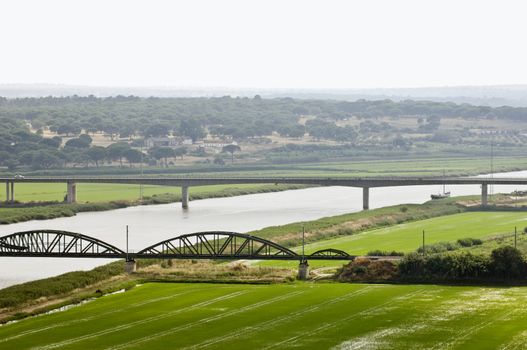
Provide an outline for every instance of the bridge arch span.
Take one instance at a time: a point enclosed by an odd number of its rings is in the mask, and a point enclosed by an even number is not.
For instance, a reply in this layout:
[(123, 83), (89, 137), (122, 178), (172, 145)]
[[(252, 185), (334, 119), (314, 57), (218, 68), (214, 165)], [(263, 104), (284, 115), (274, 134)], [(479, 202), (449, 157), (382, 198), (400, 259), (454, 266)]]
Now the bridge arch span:
[(167, 258), (184, 258), (237, 259), (242, 259), (246, 258), (257, 259), (289, 260), (300, 259), (298, 254), (289, 249), (271, 241), (251, 235), (233, 232), (221, 231), (207, 231), (188, 234), (169, 239), (155, 244), (148, 247), (134, 255), (138, 258), (150, 258), (154, 257)]
[(39, 257), (89, 257), (112, 258), (121, 258), (125, 256), (125, 252), (114, 246), (98, 239), (78, 233), (66, 231), (41, 229), (14, 233), (6, 236), (0, 237), (0, 256), (16, 256)]
[(342, 257), (346, 258), (351, 256), (348, 253), (341, 250), (336, 249), (332, 248), (327, 248), (329, 249), (325, 249), (319, 250), (305, 257), (307, 258), (320, 257), (334, 257), (332, 258), (338, 257)]

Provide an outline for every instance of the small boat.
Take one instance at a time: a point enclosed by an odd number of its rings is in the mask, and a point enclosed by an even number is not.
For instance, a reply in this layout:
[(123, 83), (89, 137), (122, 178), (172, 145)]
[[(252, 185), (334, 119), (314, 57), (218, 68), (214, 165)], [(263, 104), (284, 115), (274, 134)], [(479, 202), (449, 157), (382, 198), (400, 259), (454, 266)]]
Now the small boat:
[[(450, 191), (446, 192), (445, 185), (443, 182), (443, 189), (442, 193), (434, 194), (431, 195), (431, 199), (433, 200), (446, 198), (450, 197), (451, 192)], [(445, 178), (445, 171), (443, 171), (443, 178)]]
[(437, 199), (441, 199), (450, 197), (451, 192), (443, 192), (445, 193), (433, 194), (431, 195), (431, 199), (433, 200)]

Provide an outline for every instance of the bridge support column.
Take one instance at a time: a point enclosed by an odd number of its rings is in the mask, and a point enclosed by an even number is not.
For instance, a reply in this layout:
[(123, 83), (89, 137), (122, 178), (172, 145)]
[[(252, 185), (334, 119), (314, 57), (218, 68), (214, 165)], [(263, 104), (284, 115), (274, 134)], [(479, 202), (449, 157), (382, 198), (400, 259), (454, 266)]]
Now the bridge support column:
[(10, 202), (13, 203), (15, 202), (14, 185), (14, 182), (11, 182), (10, 185)]
[(363, 210), (368, 210), (369, 208), (369, 187), (363, 187)]
[(307, 280), (309, 276), (309, 265), (306, 259), (305, 261), (301, 261), (298, 268), (298, 272), (297, 279), (302, 280)]
[(184, 209), (188, 209), (189, 204), (189, 186), (182, 186), (181, 190), (181, 194), (182, 208)]
[(8, 182), (6, 182), (6, 203), (9, 203), (10, 199), (10, 183)]
[(137, 271), (137, 265), (135, 260), (127, 260), (125, 263), (125, 273), (130, 274)]
[(481, 186), (481, 191), (482, 189), (481, 196), (481, 205), (484, 207), (488, 205), (488, 185), (487, 183), (483, 183)]
[(70, 203), (75, 203), (76, 201), (76, 183), (74, 182), (68, 181), (67, 184), (67, 202)]

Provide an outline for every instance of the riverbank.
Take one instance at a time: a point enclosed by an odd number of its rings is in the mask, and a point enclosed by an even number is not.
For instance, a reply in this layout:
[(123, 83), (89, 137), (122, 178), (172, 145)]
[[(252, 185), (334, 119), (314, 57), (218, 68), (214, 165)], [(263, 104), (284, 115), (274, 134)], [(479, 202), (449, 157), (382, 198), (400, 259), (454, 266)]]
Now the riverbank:
[[(291, 266), (261, 266), (215, 262), (201, 262), (175, 261), (171, 263), (154, 260), (140, 261), (139, 271), (131, 277), (123, 274), (124, 269), (123, 262), (116, 262), (86, 272), (78, 271), (42, 280), (29, 282), (13, 286), (0, 290), (0, 318), (7, 320), (17, 317), (22, 317), (45, 311), (64, 304), (98, 296), (97, 290), (108, 292), (122, 287), (123, 282), (127, 286), (133, 281), (138, 282), (152, 280), (157, 280), (186, 282), (191, 281), (228, 282), (277, 282), (290, 281), (296, 274), (296, 263), (292, 262)], [(325, 218), (301, 223), (270, 227), (250, 233), (292, 246), (299, 244), (298, 235), (304, 224), (308, 233), (309, 242), (322, 241), (336, 235), (352, 235), (372, 228), (445, 215), (450, 215), (464, 210), (452, 201), (435, 201), (419, 205), (400, 205)]]
[[(384, 250), (396, 245), (406, 252), (416, 249), (421, 241), (422, 222), (429, 230), (428, 242), (437, 240), (466, 238), (471, 236), (462, 228), (467, 219), (457, 215), (466, 215), (477, 216), (472, 207), (470, 211), (456, 202), (471, 203), (473, 196), (433, 201), (422, 204), (403, 204), (347, 214), (326, 217), (319, 219), (265, 228), (260, 230), (252, 230), (251, 234), (269, 239), (296, 249), (300, 244), (302, 225), (306, 230), (307, 244), (306, 253), (326, 246), (341, 249), (353, 254), (357, 252), (357, 248), (364, 250), (357, 253), (365, 254), (370, 250), (380, 249)], [(41, 283), (31, 282), (0, 290), (0, 299), (15, 296), (18, 301), (10, 305), (6, 304), (7, 311), (13, 315), (25, 308), (30, 308), (30, 312), (42, 309), (40, 304), (44, 297), (46, 308), (55, 306), (52, 300), (63, 302), (80, 298), (93, 297), (97, 290), (105, 291), (115, 289), (115, 282), (124, 277), (122, 265), (114, 270), (115, 274), (108, 275), (106, 272), (95, 269), (95, 273), (77, 271), (74, 275), (66, 274)], [(261, 280), (262, 272), (267, 269), (270, 274), (287, 272), (283, 280), (296, 276), (297, 262), (268, 262), (252, 265), (226, 266), (222, 264), (211, 262), (207, 268), (199, 270), (193, 269), (186, 273), (188, 266), (178, 269), (180, 262), (175, 262), (171, 268), (158, 261), (153, 264), (158, 265), (133, 275), (136, 283), (148, 280), (228, 282), (239, 281), (240, 276), (252, 276), (249, 281), (254, 282)], [(508, 213), (504, 215), (491, 216), (487, 213), (480, 213), (497, 222), (495, 226), (487, 225), (486, 228), (491, 229), (500, 225), (511, 226), (509, 221), (521, 217), (521, 213)], [(443, 232), (442, 226), (455, 224), (460, 228), (452, 232), (448, 230), (441, 236), (434, 237), (432, 228), (437, 226)], [(87, 280), (89, 284), (78, 286), (76, 280)], [(382, 231), (383, 235), (379, 240), (374, 238), (378, 237), (377, 231)], [(474, 217), (477, 222), (481, 221), (482, 217)], [(318, 262), (313, 262), (312, 267), (316, 268)], [(401, 229), (407, 228), (406, 232), (397, 232)], [(369, 244), (360, 244), (361, 239)], [(322, 190), (316, 188), (305, 191)], [(391, 240), (395, 243), (387, 247)], [(388, 234), (394, 229), (394, 234)], [(211, 274), (210, 270), (218, 273)], [(195, 262), (193, 267), (199, 266)], [(30, 297), (20, 298), (25, 295)]]
[[(142, 205), (167, 204), (181, 201), (181, 193), (158, 193), (145, 196), (142, 201), (137, 199), (124, 200), (117, 200), (83, 203), (75, 203), (71, 204), (55, 202), (57, 203), (48, 202), (44, 205), (38, 205), (38, 202), (25, 204), (16, 204), (12, 206), (0, 205), (0, 224), (9, 224), (34, 220), (42, 220), (73, 216), (82, 212), (91, 212), (111, 210), (133, 206)], [(287, 185), (279, 184), (275, 185), (269, 184), (256, 184), (252, 185), (222, 185), (195, 187), (190, 189), (190, 200), (231, 197), (252, 194), (277, 192), (291, 190), (300, 189), (310, 187), (305, 185)], [(101, 198), (104, 198), (104, 192), (102, 192)], [(137, 192), (137, 187), (133, 189)]]

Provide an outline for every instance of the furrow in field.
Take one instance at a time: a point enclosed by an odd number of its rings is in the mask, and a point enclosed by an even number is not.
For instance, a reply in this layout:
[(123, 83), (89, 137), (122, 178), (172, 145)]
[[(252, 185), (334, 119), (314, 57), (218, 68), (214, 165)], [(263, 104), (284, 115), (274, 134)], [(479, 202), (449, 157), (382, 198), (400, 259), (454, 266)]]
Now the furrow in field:
[(280, 301), (305, 293), (305, 291), (295, 291), (287, 294), (266, 300), (243, 307), (229, 312), (225, 312), (221, 314), (208, 317), (188, 324), (176, 327), (144, 337), (122, 344), (105, 349), (108, 350), (119, 350), (140, 344), (162, 337), (169, 335), (197, 326), (235, 315)]
[(134, 308), (143, 306), (152, 303), (169, 300), (189, 293), (197, 289), (193, 289), (178, 293), (163, 297), (156, 298), (145, 301), (132, 304), (115, 310), (98, 313), (95, 315), (83, 318), (76, 319), (69, 321), (65, 322), (61, 322), (54, 324), (48, 325), (44, 327), (32, 329), (18, 333), (12, 336), (0, 339), (0, 343), (6, 342), (12, 340), (26, 336), (56, 328), (62, 327), (89, 321), (109, 315), (129, 310)]
[[(390, 345), (385, 338), (393, 337), (401, 334), (408, 335), (430, 327), (430, 320), (421, 318), (418, 322), (407, 322), (394, 327), (383, 328), (369, 332), (363, 335), (346, 340), (331, 349), (338, 350), (346, 350), (351, 349), (355, 350), (360, 349), (365, 349), (372, 350), (384, 346)], [(425, 295), (426, 299), (421, 298), (421, 301), (432, 301), (431, 297), (441, 293), (444, 289), (438, 289), (431, 291), (426, 290), (423, 294), (419, 294), (422, 298)], [(437, 311), (436, 309), (427, 308), (427, 310), (430, 315), (434, 315)]]
[(301, 310), (293, 312), (287, 315), (276, 318), (263, 322), (236, 330), (225, 335), (207, 340), (201, 343), (190, 346), (182, 349), (186, 350), (206, 348), (206, 347), (220, 343), (234, 338), (239, 339), (243, 337), (247, 338), (250, 334), (277, 327), (282, 323), (288, 322), (309, 313), (317, 311), (325, 307), (341, 302), (347, 301), (357, 296), (364, 294), (372, 289), (377, 288), (373, 286), (369, 286), (360, 290), (349, 293), (348, 294), (313, 305)]
[(311, 337), (316, 334), (326, 331), (328, 329), (336, 327), (345, 322), (357, 317), (375, 314), (379, 311), (384, 310), (387, 306), (392, 305), (398, 301), (405, 300), (410, 298), (417, 294), (421, 293), (426, 289), (420, 289), (406, 294), (388, 299), (387, 301), (381, 304), (368, 308), (364, 310), (353, 313), (342, 319), (332, 322), (328, 322), (314, 329), (305, 331), (300, 333), (295, 336), (276, 343), (271, 344), (263, 349), (280, 348), (289, 344), (294, 341), (305, 337), (309, 335)]
[(431, 350), (444, 350), (452, 348), (459, 344), (466, 339), (479, 331), (503, 318), (507, 317), (515, 311), (513, 310), (508, 310), (508, 311), (500, 313), (496, 316), (490, 319), (478, 323), (469, 328), (465, 328), (458, 332), (450, 338), (451, 340), (447, 342), (443, 342), (435, 345)]
[(499, 349), (500, 350), (507, 350), (526, 349), (527, 347), (527, 331), (522, 331), (517, 334), (507, 343), (502, 345)]
[(32, 348), (35, 350), (44, 350), (53, 349), (76, 343), (82, 341), (98, 337), (120, 331), (150, 322), (170, 317), (174, 315), (194, 309), (206, 306), (222, 301), (237, 297), (247, 293), (250, 291), (238, 291), (215, 298), (180, 309), (169, 312), (159, 315), (150, 317), (111, 328), (96, 332), (90, 334), (69, 339), (60, 342)]
[[(391, 338), (389, 342), (386, 340), (381, 344), (382, 337), (370, 337), (371, 341), (370, 345), (365, 342), (363, 348), (374, 349), (374, 344), (378, 345), (406, 347), (410, 345), (401, 343), (400, 335), (408, 339), (408, 336), (424, 330), (429, 332), (430, 330), (452, 332), (452, 328), (447, 326), (455, 322), (460, 322), (468, 317), (486, 313), (490, 311), (495, 310), (499, 303), (506, 302), (507, 297), (493, 291), (488, 292), (490, 293), (479, 295), (477, 299), (471, 294), (461, 294), (470, 300), (461, 299), (458, 295), (455, 299), (451, 298), (437, 305), (432, 304), (418, 314), (420, 317), (412, 321), (405, 324), (398, 325), (396, 328), (404, 329), (404, 332), (385, 334), (383, 338)], [(456, 335), (461, 332), (456, 328), (456, 334), (447, 336), (450, 339), (462, 340), (461, 338), (472, 334), (487, 325), (484, 321), (477, 326), (468, 328), (463, 328), (462, 336)], [(342, 344), (347, 343), (347, 347), (338, 347), (338, 349), (361, 348), (348, 346), (361, 339), (351, 339)], [(434, 348), (441, 349), (448, 348), (448, 343), (444, 342), (439, 342), (434, 344)], [(430, 338), (431, 335), (420, 334), (422, 335), (414, 335), (414, 338)], [(496, 318), (504, 317), (509, 315), (502, 314)]]

